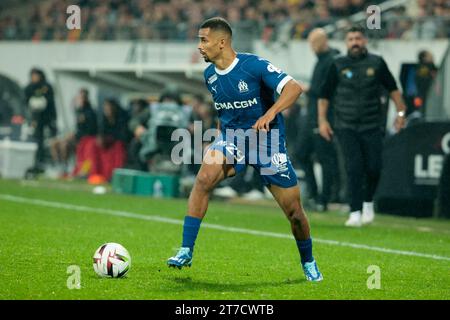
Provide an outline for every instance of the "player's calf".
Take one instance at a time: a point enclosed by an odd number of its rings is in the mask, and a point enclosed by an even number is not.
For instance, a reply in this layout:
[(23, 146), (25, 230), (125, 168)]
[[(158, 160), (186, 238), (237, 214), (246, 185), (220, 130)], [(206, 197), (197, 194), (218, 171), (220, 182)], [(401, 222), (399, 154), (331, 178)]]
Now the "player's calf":
[(291, 229), (293, 234), (296, 239), (301, 239), (305, 240), (310, 238), (310, 229), (308, 220), (306, 215), (300, 204), (293, 203), (289, 205), (289, 207), (284, 209), (286, 215), (291, 225)]

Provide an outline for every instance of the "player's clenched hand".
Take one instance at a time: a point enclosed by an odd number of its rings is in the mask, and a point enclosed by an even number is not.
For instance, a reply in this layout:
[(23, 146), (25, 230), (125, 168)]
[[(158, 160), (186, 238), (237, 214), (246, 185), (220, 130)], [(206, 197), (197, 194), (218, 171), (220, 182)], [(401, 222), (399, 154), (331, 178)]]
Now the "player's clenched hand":
[(332, 130), (330, 125), (328, 121), (320, 121), (319, 126), (319, 132), (320, 134), (325, 140), (330, 141), (333, 134), (333, 130)]
[(275, 117), (275, 115), (270, 112), (268, 112), (258, 119), (252, 127), (254, 129), (258, 131), (261, 130), (269, 131), (270, 129), (270, 123)]

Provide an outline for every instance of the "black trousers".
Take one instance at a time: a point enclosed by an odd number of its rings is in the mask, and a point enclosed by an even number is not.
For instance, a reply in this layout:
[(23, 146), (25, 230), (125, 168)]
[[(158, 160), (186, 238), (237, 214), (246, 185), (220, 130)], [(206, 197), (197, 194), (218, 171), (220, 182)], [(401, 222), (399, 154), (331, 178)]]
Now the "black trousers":
[[(319, 204), (327, 205), (330, 201), (332, 197), (333, 187), (340, 185), (339, 176), (339, 170), (337, 156), (334, 144), (332, 142), (328, 142), (317, 133), (316, 133), (311, 129), (300, 133), (297, 139), (297, 144), (294, 157), (297, 161), (299, 165), (305, 172), (305, 179), (308, 190), (308, 197), (315, 199)], [(313, 167), (314, 162), (313, 157), (314, 155), (322, 168), (322, 190), (319, 194), (314, 172)]]
[(324, 139), (320, 134), (314, 132), (314, 146), (316, 157), (322, 168), (322, 191), (319, 197), (319, 203), (326, 205), (329, 203), (332, 197), (333, 187), (336, 188), (336, 198), (338, 198), (337, 191), (338, 193), (337, 187), (342, 184), (340, 182), (338, 161), (336, 151), (333, 142), (329, 142)]
[(48, 119), (41, 115), (33, 115), (33, 119), (32, 123), (34, 126), (34, 133), (33, 137), (35, 141), (38, 145), (38, 147), (35, 158), (35, 167), (39, 167), (43, 165), (45, 161), (45, 144), (44, 146), (45, 138), (45, 128), (47, 127), (49, 131), (49, 137), (53, 137), (57, 134), (56, 120)]
[(351, 212), (362, 210), (362, 206), (363, 202), (372, 202), (378, 183), (380, 175), (382, 163), (383, 135), (380, 129), (373, 130), (362, 132), (346, 129), (336, 130), (337, 137), (341, 147), (344, 158), (346, 170)]

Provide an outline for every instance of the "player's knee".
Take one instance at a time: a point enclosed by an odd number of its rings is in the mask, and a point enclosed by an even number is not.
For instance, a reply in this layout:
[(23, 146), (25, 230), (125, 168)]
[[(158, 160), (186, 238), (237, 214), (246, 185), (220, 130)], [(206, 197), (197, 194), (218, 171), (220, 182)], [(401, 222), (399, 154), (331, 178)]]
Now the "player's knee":
[(199, 173), (196, 178), (196, 187), (200, 189), (207, 192), (211, 191), (214, 187), (215, 183), (215, 179), (214, 175), (208, 172), (199, 172)]
[(304, 219), (305, 214), (303, 211), (303, 210), (300, 205), (291, 204), (286, 210), (287, 211), (286, 213), (288, 218), (291, 223), (296, 224), (301, 224)]

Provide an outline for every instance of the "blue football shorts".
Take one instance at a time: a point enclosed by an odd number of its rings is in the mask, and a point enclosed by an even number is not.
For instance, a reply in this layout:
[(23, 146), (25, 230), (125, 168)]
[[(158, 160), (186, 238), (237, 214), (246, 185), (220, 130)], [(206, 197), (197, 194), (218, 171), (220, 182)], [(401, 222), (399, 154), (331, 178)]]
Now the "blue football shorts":
[(268, 185), (275, 185), (284, 188), (289, 188), (297, 185), (297, 177), (291, 162), (287, 154), (286, 147), (285, 136), (278, 131), (273, 129), (268, 132), (263, 132), (258, 134), (253, 130), (254, 134), (234, 132), (234, 134), (226, 134), (222, 132), (209, 147), (209, 150), (217, 150), (224, 154), (226, 158), (226, 163), (233, 165), (236, 173), (243, 171), (248, 164), (255, 168), (261, 177), (263, 184)]

